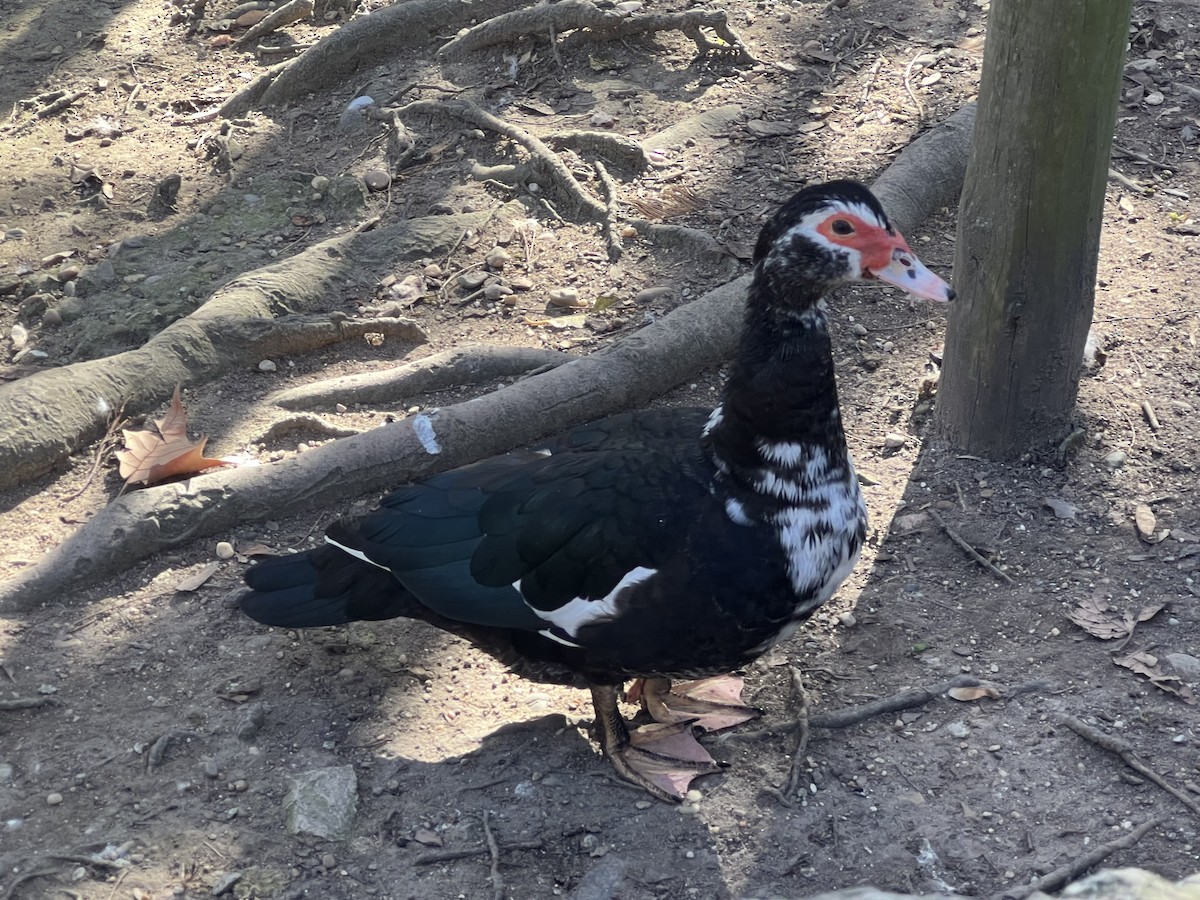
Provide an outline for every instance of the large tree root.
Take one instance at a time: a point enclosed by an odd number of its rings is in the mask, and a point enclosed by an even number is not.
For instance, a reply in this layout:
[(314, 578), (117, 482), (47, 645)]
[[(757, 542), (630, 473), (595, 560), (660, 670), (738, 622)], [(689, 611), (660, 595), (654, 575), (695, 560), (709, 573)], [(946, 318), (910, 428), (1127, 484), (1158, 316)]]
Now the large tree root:
[[(362, 326), (344, 321), (276, 318), (317, 311), (365, 273), (380, 270), (399, 261), (446, 252), (467, 228), (481, 228), (496, 212), (492, 211), (451, 216), (435, 216), (408, 220), (367, 233), (339, 236), (289, 258), (232, 279), (196, 311), (164, 329), (136, 350), (40, 372), (0, 388), (0, 490), (11, 487), (47, 472), (72, 453), (103, 435), (114, 412), (123, 407), (127, 416), (151, 410), (169, 396), (175, 385), (210, 379), (239, 367), (254, 367), (264, 356), (305, 351), (367, 331), (402, 333), (410, 340), (424, 341), (419, 329), (398, 322)], [(502, 213), (517, 217), (525, 213), (518, 203)]]
[(550, 370), (575, 358), (562, 352), (535, 348), (470, 345), (446, 351), (387, 370), (328, 379), (283, 391), (268, 399), (276, 405), (291, 410), (307, 410), (331, 407), (338, 403), (373, 405), (397, 403), (412, 395), (493, 381), (500, 378), (525, 375), (535, 370)]
[(343, 84), (357, 72), (390, 58), (403, 49), (427, 46), (441, 34), (526, 6), (526, 0), (407, 0), (354, 19), (298, 57), (268, 70), (226, 101), (218, 112), (224, 119), (237, 117), (256, 107), (281, 106), (299, 97)]
[[(159, 551), (250, 522), (278, 517), (311, 505), (330, 505), (350, 496), (380, 490), (522, 445), (588, 420), (641, 404), (704, 368), (717, 364), (733, 352), (739, 332), (747, 277), (741, 277), (676, 310), (611, 347), (484, 396), (325, 445), (266, 467), (231, 469), (125, 495), (98, 513), (61, 545), (42, 556), (37, 563), (0, 584), (0, 614), (60, 599), (82, 586), (119, 573)], [(905, 232), (957, 196), (963, 176), (971, 113), (965, 110), (909, 147), (875, 184), (896, 225)]]
[[(523, 8), (484, 21), (444, 45), (438, 52), (443, 58), (454, 59), (478, 49), (514, 41), (522, 37), (587, 29), (586, 33), (571, 37), (571, 42), (617, 40), (641, 34), (672, 30), (678, 30), (694, 41), (701, 56), (716, 52), (732, 55), (739, 61), (752, 63), (756, 61), (739, 38), (728, 25), (726, 12), (719, 10), (692, 10), (676, 13), (642, 14), (627, 15), (615, 10), (601, 9), (589, 0), (560, 0), (556, 3)], [(720, 42), (708, 39), (702, 32), (706, 27), (716, 34)]]

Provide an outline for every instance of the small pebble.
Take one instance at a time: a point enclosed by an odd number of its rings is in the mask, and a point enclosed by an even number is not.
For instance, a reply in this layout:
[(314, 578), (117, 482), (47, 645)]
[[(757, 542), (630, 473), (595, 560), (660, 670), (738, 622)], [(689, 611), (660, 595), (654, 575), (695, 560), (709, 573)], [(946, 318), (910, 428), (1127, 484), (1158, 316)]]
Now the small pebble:
[(508, 263), (512, 261), (512, 256), (508, 252), (501, 248), (497, 247), (487, 253), (485, 257), (485, 264), (490, 268), (494, 270), (503, 270)]
[(848, 628), (856, 625), (857, 621), (854, 615), (850, 612), (845, 612), (839, 616), (839, 621), (843, 626)]
[(46, 803), (51, 806), (55, 806), (61, 804), (64, 798), (62, 794), (57, 792), (52, 792), (46, 796)]
[(1106, 455), (1103, 459), (1103, 463), (1111, 469), (1115, 469), (1119, 468), (1125, 464), (1128, 458), (1127, 452), (1123, 450), (1115, 450)]
[(227, 541), (221, 541), (216, 544), (215, 553), (218, 559), (226, 560), (234, 557), (235, 551), (232, 544)]
[(907, 436), (895, 433), (889, 433), (885, 435), (884, 446), (887, 449), (897, 449), (903, 447), (907, 444), (908, 440)]
[(574, 288), (556, 288), (549, 290), (548, 295), (550, 304), (557, 307), (570, 308), (580, 308), (587, 305), (585, 301), (580, 300), (578, 291)]
[(277, 366), (275, 362), (268, 359), (263, 359), (258, 365), (258, 369), (263, 372), (273, 372), (277, 370)]
[(391, 182), (391, 177), (387, 172), (381, 169), (372, 169), (364, 173), (363, 179), (368, 188), (372, 191), (381, 191), (387, 188)]
[(862, 323), (855, 323), (852, 327), (853, 333), (858, 336), (866, 336), (868, 333), (868, 329)]
[(696, 803), (702, 800), (703, 796), (701, 791), (697, 789), (689, 789), (686, 794), (686, 800), (691, 803)]
[(952, 737), (962, 739), (970, 736), (970, 730), (962, 721), (950, 723), (947, 727), (947, 731)]
[(334, 855), (330, 853), (324, 853), (321, 858), (321, 865), (327, 870), (331, 870), (335, 867), (336, 863)]
[(652, 804), (648, 801), (635, 801), (635, 808), (639, 810), (645, 810), (650, 808)]

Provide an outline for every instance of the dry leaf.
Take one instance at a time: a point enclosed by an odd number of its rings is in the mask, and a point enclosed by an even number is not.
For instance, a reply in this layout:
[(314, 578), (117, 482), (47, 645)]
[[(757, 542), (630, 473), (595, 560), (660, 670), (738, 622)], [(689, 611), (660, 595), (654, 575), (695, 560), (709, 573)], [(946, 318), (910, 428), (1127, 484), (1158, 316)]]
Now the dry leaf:
[(1195, 705), (1197, 701), (1192, 689), (1178, 677), (1166, 675), (1159, 669), (1157, 657), (1145, 651), (1139, 651), (1126, 656), (1113, 659), (1114, 664), (1127, 668), (1147, 678), (1151, 684), (1162, 690), (1175, 695), (1190, 705)]
[(117, 451), (121, 475), (128, 485), (140, 483), (150, 485), (178, 476), (194, 474), (206, 468), (230, 465), (227, 461), (203, 457), (203, 451), (207, 438), (203, 436), (194, 442), (188, 440), (186, 413), (180, 401), (180, 389), (177, 384), (167, 415), (162, 420), (155, 420), (153, 429), (135, 430), (123, 429), (126, 449)]
[(1146, 606), (1141, 609), (1137, 616), (1137, 622), (1146, 622), (1153, 618), (1166, 607), (1166, 603)]
[(971, 702), (983, 699), (1002, 699), (1001, 692), (993, 685), (986, 683), (981, 683), (973, 686), (953, 687), (947, 691), (948, 696), (956, 700), (964, 702)]
[(178, 592), (191, 592), (195, 591), (205, 583), (219, 570), (220, 566), (219, 562), (211, 562), (195, 573), (179, 582), (174, 589)]
[(1074, 505), (1064, 500), (1053, 498), (1044, 498), (1043, 503), (1052, 510), (1057, 518), (1068, 520), (1074, 520), (1078, 510)]
[(1086, 598), (1067, 616), (1070, 620), (1095, 637), (1105, 640), (1127, 637), (1132, 633), (1133, 620), (1131, 616), (1119, 617), (1109, 612), (1107, 604), (1094, 598)]

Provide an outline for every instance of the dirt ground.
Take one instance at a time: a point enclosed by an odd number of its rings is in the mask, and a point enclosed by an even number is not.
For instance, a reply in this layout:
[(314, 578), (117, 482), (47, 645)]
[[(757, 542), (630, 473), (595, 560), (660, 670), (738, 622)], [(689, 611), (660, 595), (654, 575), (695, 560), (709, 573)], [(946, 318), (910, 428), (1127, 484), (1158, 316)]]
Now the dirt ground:
[[(1121, 741), (1195, 805), (1200, 795), (1200, 689), (1198, 247), (1200, 60), (1190, 3), (1136, 4), (1107, 205), (1094, 330), (1099, 350), (1081, 383), (1075, 440), (1005, 466), (939, 449), (928, 435), (928, 379), (940, 358), (942, 315), (878, 290), (843, 291), (832, 303), (843, 411), (872, 514), (871, 539), (856, 573), (807, 628), (749, 670), (747, 699), (766, 710), (764, 725), (704, 739), (729, 771), (698, 781), (699, 799), (673, 808), (615, 782), (588, 735), (591, 707), (583, 693), (523, 683), (459, 641), (420, 625), (392, 623), (296, 633), (261, 628), (227, 606), (253, 546), (306, 547), (333, 518), (373, 504), (375, 496), (193, 542), (83, 593), (0, 622), (0, 699), (46, 699), (45, 706), (0, 710), (0, 896), (97, 899), (226, 896), (265, 898), (787, 898), (856, 885), (985, 896), (1015, 889), (1148, 822), (1156, 826), (1104, 864), (1142, 866), (1174, 879), (1200, 870), (1200, 814), (1062, 723), (1069, 715)], [(320, 435), (262, 436), (284, 412), (263, 402), (275, 390), (476, 341), (591, 350), (738, 273), (763, 217), (803, 183), (841, 175), (871, 180), (902, 145), (971, 98), (978, 83), (988, 3), (949, 0), (725, 3), (731, 23), (762, 62), (695, 61), (694, 44), (678, 33), (574, 47), (557, 59), (543, 44), (487, 49), (442, 66), (408, 55), (361, 72), (339, 92), (237, 120), (231, 171), (222, 172), (196, 143), (214, 124), (176, 124), (238, 89), (263, 64), (210, 31), (191, 34), (167, 2), (0, 0), (0, 102), (13, 115), (0, 129), (0, 319), (8, 353), (4, 380), (136, 345), (232, 277), (366, 220), (499, 207), (513, 192), (468, 178), (465, 162), (513, 159), (512, 145), (438, 121), (419, 123), (436, 152), (381, 193), (356, 193), (342, 206), (313, 198), (312, 177), (360, 176), (381, 162), (384, 147), (373, 129), (338, 125), (356, 93), (386, 98), (410, 82), (466, 87), (465, 95), (539, 135), (586, 125), (644, 138), (702, 112), (735, 105), (734, 117), (667, 153), (669, 164), (622, 185), (628, 213), (709, 231), (734, 253), (706, 267), (641, 244), (611, 265), (598, 232), (532, 208), (541, 230), (515, 306), (471, 300), (453, 282), (404, 309), (430, 332), (428, 346), (355, 342), (185, 389), (193, 432), (210, 434), (209, 453), (267, 461), (303, 451)], [(51, 475), (0, 496), (0, 574), (16, 573), (120, 492), (110, 457), (93, 479), (94, 447)], [(801, 670), (817, 713), (970, 674), (998, 685), (1003, 699), (938, 699), (842, 730), (816, 730), (807, 756), (813, 784), (804, 802), (784, 806), (772, 791), (787, 775), (795, 735), (779, 726), (793, 716), (789, 665)], [(346, 842), (289, 834), (284, 821), (288, 774), (351, 765), (358, 780), (358, 817)], [(326, 420), (361, 428), (470, 395), (452, 390), (383, 408), (351, 408)], [(954, 224), (950, 210), (908, 237), (928, 264), (949, 275)], [(496, 221), (438, 263), (449, 273), (475, 268), (512, 230)], [(329, 309), (356, 313), (390, 296), (374, 272), (329, 299)], [(546, 303), (555, 286), (609, 307), (563, 323)], [(709, 370), (660, 401), (711, 405), (723, 375)], [(40, 117), (24, 101), (53, 89), (85, 92), (69, 110)], [(172, 173), (183, 176), (174, 213), (147, 213), (154, 188)], [(286, 29), (301, 44), (339, 27), (336, 20)], [(216, 561), (216, 571), (196, 590), (175, 587)], [(965, 555), (948, 531), (980, 550), (994, 571)], [(218, 561), (216, 540), (230, 541), (241, 555)], [(498, 848), (493, 882), (484, 819)]]

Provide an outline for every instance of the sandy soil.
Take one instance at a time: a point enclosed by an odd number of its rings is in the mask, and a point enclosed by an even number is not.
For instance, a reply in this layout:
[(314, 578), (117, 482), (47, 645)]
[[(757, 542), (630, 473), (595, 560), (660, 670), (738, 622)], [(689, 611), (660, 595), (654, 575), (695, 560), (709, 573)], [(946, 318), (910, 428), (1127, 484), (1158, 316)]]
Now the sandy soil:
[[(1084, 376), (1072, 446), (1004, 466), (938, 449), (927, 437), (926, 383), (941, 355), (941, 315), (881, 291), (846, 291), (833, 301), (842, 406), (872, 513), (871, 543), (856, 573), (807, 629), (749, 671), (747, 696), (776, 726), (793, 716), (789, 665), (801, 669), (816, 710), (836, 709), (969, 673), (999, 685), (1003, 699), (937, 700), (843, 730), (816, 731), (807, 756), (813, 784), (805, 802), (785, 807), (771, 792), (787, 774), (795, 735), (751, 728), (705, 740), (730, 769), (698, 783), (700, 800), (670, 808), (613, 781), (587, 733), (591, 707), (582, 693), (523, 683), (460, 642), (423, 626), (392, 623), (304, 633), (264, 630), (226, 606), (254, 546), (306, 547), (331, 519), (374, 503), (375, 497), (223, 534), (243, 555), (217, 561), (214, 540), (197, 541), (60, 603), (0, 622), (0, 699), (45, 698), (43, 707), (0, 710), (0, 881), (9, 897), (207, 897), (227, 873), (240, 873), (229, 897), (442, 898), (495, 896), (483, 817), (499, 844), (497, 868), (510, 898), (792, 897), (853, 885), (989, 896), (1015, 888), (1153, 820), (1157, 826), (1106, 864), (1145, 866), (1173, 879), (1200, 869), (1200, 816), (1061, 722), (1068, 715), (1125, 742), (1155, 772), (1200, 803), (1200, 720), (1186, 693), (1200, 681), (1200, 499), (1197, 494), (1200, 305), (1195, 298), (1199, 56), (1188, 3), (1138, 4), (1109, 193), (1094, 328), (1103, 359)], [(32, 349), (0, 371), (5, 379), (136, 345), (233, 276), (365, 220), (500, 206), (512, 194), (467, 178), (464, 161), (513, 159), (513, 146), (432, 121), (418, 124), (436, 153), (385, 191), (339, 205), (312, 198), (311, 177), (361, 176), (383, 158), (375, 131), (343, 132), (338, 119), (356, 90), (385, 98), (409, 81), (469, 86), (466, 95), (540, 135), (597, 121), (637, 138), (729, 103), (742, 109), (731, 123), (673, 152), (669, 165), (623, 185), (631, 213), (703, 229), (744, 253), (767, 212), (809, 180), (875, 176), (899, 147), (970, 98), (979, 80), (986, 2), (727, 3), (723, 8), (764, 65), (693, 62), (693, 44), (678, 34), (577, 48), (559, 62), (544, 48), (496, 48), (444, 66), (402, 57), (281, 113), (249, 115), (233, 127), (240, 154), (226, 173), (193, 149), (210, 125), (172, 124), (236, 90), (261, 64), (205, 31), (189, 36), (169, 5), (142, 0), (75, 5), (0, 0), (0, 99), (13, 116), (0, 130), (0, 318), (6, 338), (19, 322)], [(262, 402), (271, 391), (334, 374), (363, 371), (472, 340), (590, 350), (745, 268), (733, 258), (706, 267), (645, 247), (610, 265), (595, 228), (555, 222), (543, 208), (535, 259), (515, 306), (461, 302), (454, 284), (406, 310), (431, 332), (429, 347), (351, 344), (189, 388), (184, 395), (194, 431), (211, 435), (210, 451), (271, 461), (320, 440), (260, 438), (281, 411)], [(110, 458), (93, 479), (94, 448), (51, 475), (0, 496), (0, 573), (16, 572), (120, 492)], [(342, 764), (355, 768), (359, 806), (351, 839), (334, 843), (286, 831), (287, 775)], [(619, 302), (583, 323), (548, 327), (547, 291), (564, 286)], [(949, 212), (908, 236), (927, 263), (948, 275), (954, 224)], [(328, 418), (361, 428), (468, 395), (454, 391)], [(496, 222), (439, 263), (450, 273), (475, 267), (512, 230)], [(1101, 642), (1068, 616), (1116, 619), (1162, 606), (1129, 636)], [(373, 273), (329, 299), (329, 309), (357, 312), (386, 293)], [(40, 118), (19, 102), (55, 88), (86, 93), (69, 111)], [(710, 370), (661, 402), (710, 404), (723, 376)], [(183, 176), (174, 214), (147, 213), (154, 187), (173, 173)], [(73, 266), (92, 272), (111, 262), (112, 284), (67, 288)], [(981, 567), (950, 540), (938, 517), (1011, 579)], [(338, 27), (334, 22), (288, 29), (302, 43)], [(216, 572), (193, 592), (175, 587), (216, 560)], [(633, 295), (655, 285), (670, 289), (640, 305)]]

